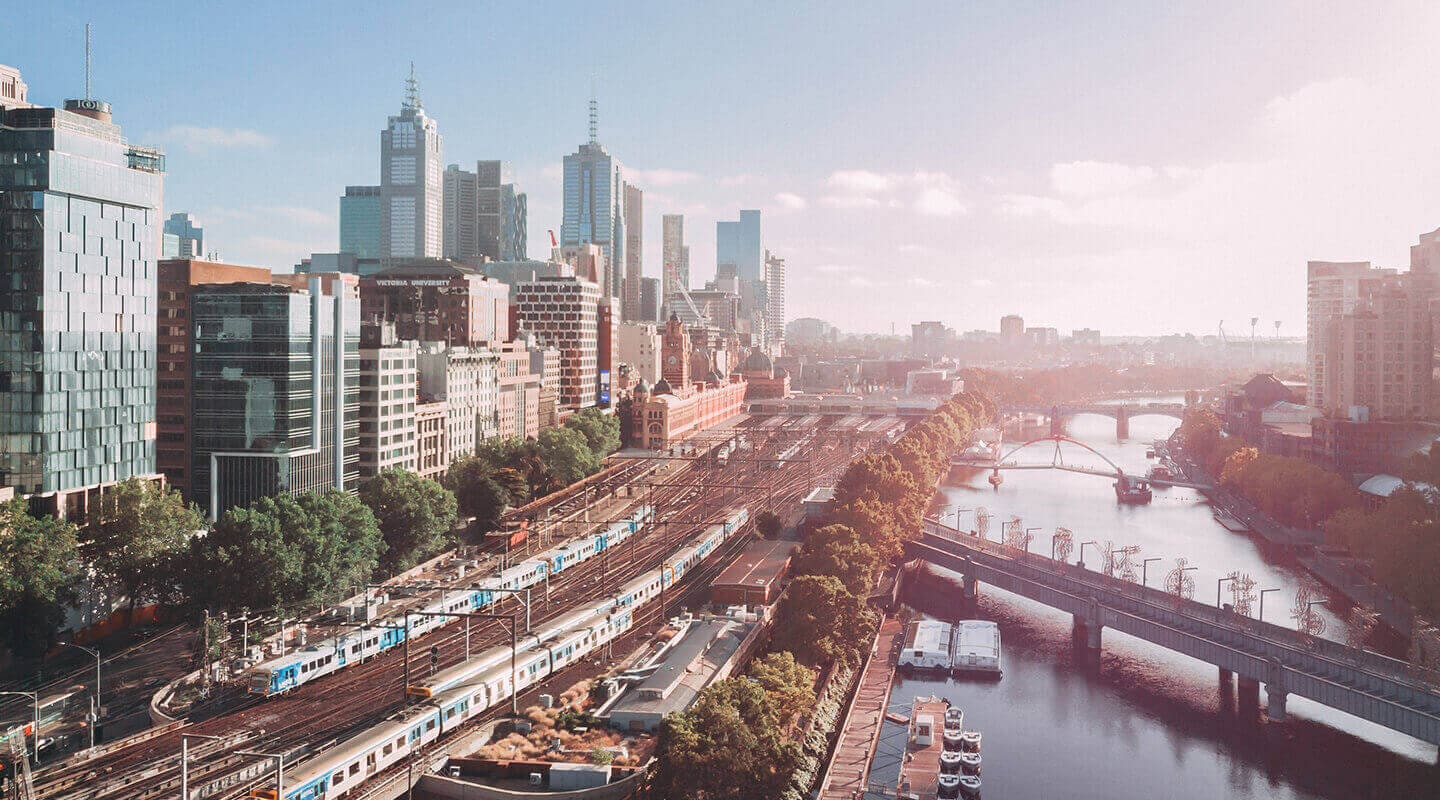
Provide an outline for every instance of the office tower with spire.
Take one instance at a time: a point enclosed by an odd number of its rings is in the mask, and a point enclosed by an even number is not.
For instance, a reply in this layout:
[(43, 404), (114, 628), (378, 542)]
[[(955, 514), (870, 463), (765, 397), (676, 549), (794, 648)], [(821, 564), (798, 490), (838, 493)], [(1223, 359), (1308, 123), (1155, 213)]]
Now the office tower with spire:
[(562, 248), (594, 244), (600, 246), (606, 261), (605, 273), (602, 277), (602, 294), (612, 297), (619, 297), (625, 249), (625, 227), (623, 166), (598, 142), (598, 111), (596, 99), (590, 100), (589, 141), (564, 158), (563, 185), (564, 202), (561, 237)]
[(443, 141), (435, 121), (425, 114), (418, 94), (418, 84), (412, 64), (404, 102), (399, 115), (389, 117), (386, 129), (381, 132), (381, 215), (380, 238), (382, 261), (388, 263), (396, 259), (437, 258), (442, 256), (442, 159)]
[(684, 216), (680, 214), (667, 214), (662, 216), (662, 298), (668, 298), (681, 287), (688, 290), (690, 286), (689, 261), (689, 248), (684, 242)]
[(624, 268), (622, 307), (621, 318), (626, 321), (640, 320), (641, 297), (643, 277), (643, 192), (637, 187), (627, 182), (624, 186), (625, 263)]
[(32, 106), (20, 97), (0, 99), (0, 179), (0, 313), (0, 486), (31, 497), (31, 508), (81, 520), (101, 488), (129, 478), (156, 476), (157, 258), (161, 241), (164, 158), (160, 152), (126, 143), (107, 103), (90, 97), (86, 98), (65, 101), (63, 108)]

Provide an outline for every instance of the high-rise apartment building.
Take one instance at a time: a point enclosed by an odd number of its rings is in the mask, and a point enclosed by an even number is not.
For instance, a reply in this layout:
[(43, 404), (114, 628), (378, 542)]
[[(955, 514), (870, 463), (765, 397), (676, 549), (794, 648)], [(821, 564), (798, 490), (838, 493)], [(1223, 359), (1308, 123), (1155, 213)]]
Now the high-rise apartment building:
[(654, 385), (660, 378), (661, 335), (657, 325), (653, 323), (627, 323), (620, 325), (617, 337), (617, 360), (630, 366), (640, 378)]
[(1019, 315), (1012, 314), (1003, 316), (1000, 321), (1000, 339), (1002, 344), (1009, 346), (1018, 346), (1026, 341), (1024, 319)]
[(1428, 303), (1410, 275), (1401, 275), (1371, 286), (1350, 310), (1325, 321), (1319, 348), (1324, 368), (1320, 396), (1325, 402), (1324, 410), (1360, 421), (1414, 420), (1425, 417), (1429, 410), (1432, 381), (1432, 344)]
[(417, 470), (418, 462), (416, 415), (418, 372), (416, 343), (387, 340), (379, 335), (374, 342), (364, 341), (366, 333), (375, 328), (386, 331), (388, 326), (366, 326), (362, 331), (362, 345), (359, 355), (360, 376), (359, 399), (358, 476), (363, 481), (389, 469)]
[(477, 174), (462, 169), (456, 164), (451, 164), (444, 171), (442, 180), (443, 192), (442, 215), (442, 254), (447, 259), (459, 260), (476, 258), (481, 254), (480, 241), (479, 183)]
[(780, 355), (785, 333), (786, 295), (786, 269), (784, 259), (777, 257), (766, 251), (765, 260), (764, 286), (766, 302), (765, 310), (766, 344), (772, 354)]
[(597, 141), (595, 101), (591, 100), (590, 142), (579, 146), (576, 152), (564, 157), (563, 176), (564, 204), (560, 245), (564, 248), (592, 243), (600, 246), (605, 256), (606, 274), (601, 282), (603, 292), (609, 296), (619, 296), (625, 253), (625, 227), (623, 166)]
[(621, 315), (625, 321), (639, 319), (643, 276), (643, 192), (631, 183), (624, 183), (624, 194), (625, 258)]
[(443, 205), (442, 162), (443, 141), (435, 120), (426, 116), (418, 95), (418, 87), (412, 66), (405, 99), (399, 115), (389, 117), (387, 126), (381, 133), (380, 163), (381, 185), (381, 260), (416, 258), (437, 258), (442, 256), (442, 209)]
[(340, 200), (340, 217), (339, 248), (341, 253), (350, 253), (360, 259), (377, 259), (381, 258), (382, 202), (382, 191), (380, 186), (347, 186), (345, 193)]
[(204, 234), (203, 229), (187, 212), (178, 212), (170, 215), (163, 224), (164, 243), (160, 257), (167, 258), (200, 259), (205, 257), (203, 238)]
[(310, 275), (306, 291), (288, 285), (242, 283), (199, 287), (192, 295), (193, 357), (191, 498), (215, 519), (231, 508), (283, 492), (295, 494), (328, 489), (353, 490), (358, 479), (359, 405), (359, 303), (350, 284)]
[(667, 298), (676, 293), (679, 287), (690, 289), (689, 249), (684, 240), (684, 216), (680, 214), (667, 214), (662, 216), (662, 298)]
[[(164, 157), (157, 151), (126, 144), (106, 102), (95, 100), (67, 100), (64, 109), (34, 106), (0, 97), (0, 233), (0, 395), (0, 487), (12, 487), (18, 494), (42, 496), (38, 505), (67, 517), (82, 518), (95, 489), (132, 477), (156, 475), (156, 279)], [(0, 78), (0, 82), (16, 81), (5, 93), (25, 94), (14, 71)]]
[(1327, 395), (1327, 388), (1338, 385), (1333, 379), (1326, 344), (1326, 328), (1330, 321), (1351, 312), (1374, 291), (1398, 276), (1397, 270), (1372, 268), (1369, 262), (1337, 262), (1309, 261), (1307, 267), (1307, 405), (1324, 409), (1339, 408), (1336, 398)]
[(512, 315), (519, 326), (543, 345), (559, 351), (558, 403), (561, 408), (578, 409), (595, 405), (597, 396), (598, 356), (597, 347), (599, 335), (598, 308), (601, 298), (600, 286), (574, 277), (543, 277), (537, 280), (520, 283), (513, 287)]
[(742, 281), (762, 281), (762, 257), (761, 212), (757, 210), (740, 210), (738, 221), (717, 221), (716, 242), (717, 273), (722, 266), (734, 266), (734, 274)]
[(193, 395), (192, 371), (193, 347), (190, 311), (192, 294), (206, 285), (237, 283), (265, 284), (271, 282), (271, 271), (265, 268), (216, 263), (187, 259), (161, 260), (158, 265), (157, 384), (157, 434), (156, 455), (158, 471), (165, 475), (167, 482), (184, 496), (191, 496), (190, 473), (193, 461), (191, 419)]

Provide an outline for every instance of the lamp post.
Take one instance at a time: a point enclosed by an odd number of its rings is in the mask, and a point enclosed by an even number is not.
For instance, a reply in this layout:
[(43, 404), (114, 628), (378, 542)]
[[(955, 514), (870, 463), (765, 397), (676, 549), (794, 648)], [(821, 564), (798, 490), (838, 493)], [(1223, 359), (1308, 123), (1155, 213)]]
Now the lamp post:
[(1277, 592), (1281, 590), (1280, 588), (1272, 588), (1268, 589), (1262, 589), (1259, 594), (1259, 603), (1258, 620), (1263, 622), (1264, 597), (1266, 593), (1273, 592)]
[(1099, 541), (1089, 540), (1081, 543), (1079, 555), (1079, 559), (1077, 563), (1079, 567), (1084, 568), (1084, 549), (1086, 545), (1096, 546), (1098, 550), (1100, 546)]
[(95, 726), (101, 714), (101, 656), (99, 650), (72, 643), (62, 642), (62, 645), (80, 650), (94, 657), (95, 661), (95, 684), (93, 716), (89, 723), (89, 746), (92, 750), (95, 745)]
[(181, 752), (181, 789), (180, 800), (189, 800), (188, 767), (189, 740), (193, 738), (211, 741), (221, 741), (223, 737), (218, 736), (182, 733), (181, 737), (182, 741)]
[(1023, 542), (1025, 551), (1028, 555), (1029, 549), (1029, 544), (1031, 539), (1030, 535), (1032, 531), (1038, 531), (1042, 529), (1039, 527), (1031, 527), (1025, 529), (1025, 535)]
[(276, 795), (277, 800), (283, 800), (284, 796), (283, 785), (283, 776), (284, 754), (267, 753), (255, 751), (235, 751), (236, 755), (254, 758), (273, 759), (276, 764), (276, 773), (275, 777)]
[(1148, 558), (1142, 559), (1142, 586), (1147, 585), (1148, 571), (1148, 563), (1163, 560), (1161, 557), (1152, 557)]
[(1234, 576), (1228, 576), (1217, 579), (1217, 599), (1216, 603), (1217, 609), (1222, 607), (1221, 604), (1221, 589), (1224, 583), (1228, 582), (1232, 582), (1238, 579)]
[(33, 724), (34, 746), (34, 758), (37, 765), (41, 764), (40, 751), (40, 725), (39, 702), (39, 692), (9, 691), (0, 691), (0, 695), (6, 695), (28, 697), (31, 699), (34, 705), (34, 720)]

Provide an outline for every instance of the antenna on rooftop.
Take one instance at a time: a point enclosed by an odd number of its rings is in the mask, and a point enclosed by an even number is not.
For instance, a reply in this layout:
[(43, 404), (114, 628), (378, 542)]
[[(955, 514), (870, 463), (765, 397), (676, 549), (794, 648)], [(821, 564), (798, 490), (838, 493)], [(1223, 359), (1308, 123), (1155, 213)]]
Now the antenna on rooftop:
[(589, 103), (589, 143), (593, 145), (598, 143), (598, 103), (595, 92), (593, 78), (591, 97)]
[(84, 72), (85, 98), (87, 101), (91, 99), (91, 86), (90, 82), (91, 62), (91, 24), (87, 22), (85, 26)]
[(410, 61), (410, 72), (406, 82), (405, 105), (408, 108), (418, 109), (422, 107), (418, 92), (418, 80), (416, 76), (414, 61)]

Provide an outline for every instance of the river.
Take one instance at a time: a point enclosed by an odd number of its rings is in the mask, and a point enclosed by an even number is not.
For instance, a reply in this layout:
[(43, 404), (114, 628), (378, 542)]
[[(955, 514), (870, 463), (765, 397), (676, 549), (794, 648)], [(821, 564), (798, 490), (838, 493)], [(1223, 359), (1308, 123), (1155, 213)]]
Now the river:
[[(1004, 677), (996, 683), (898, 677), (891, 698), (891, 710), (907, 715), (912, 698), (931, 694), (948, 698), (965, 711), (966, 726), (983, 732), (983, 793), (986, 798), (1135, 798), (1440, 798), (1440, 769), (1433, 767), (1435, 747), (1291, 695), (1288, 722), (1272, 724), (1239, 718), (1232, 692), (1222, 695), (1215, 667), (1106, 629), (1100, 670), (1080, 668), (1072, 659), (1069, 615), (982, 585), (978, 616), (1000, 624), (1004, 646)], [(982, 471), (953, 476), (943, 488), (944, 502), (955, 508), (985, 507), (992, 516), (990, 538), (1012, 514), (1036, 530), (1031, 550), (1049, 553), (1055, 526), (1071, 528), (1077, 552), (1082, 541), (1113, 542), (1115, 547), (1139, 545), (1136, 558), (1161, 557), (1149, 565), (1148, 583), (1156, 587), (1181, 556), (1194, 566), (1195, 600), (1214, 602), (1218, 579), (1236, 570), (1251, 575), (1259, 588), (1280, 589), (1265, 596), (1265, 620), (1288, 625), (1302, 573), (1249, 537), (1228, 532), (1215, 521), (1203, 496), (1190, 489), (1160, 489), (1148, 506), (1118, 506), (1109, 479), (1050, 470), (1007, 471), (1000, 489), (992, 489)], [(1179, 421), (1154, 415), (1131, 418), (1129, 440), (1116, 441), (1114, 419), (1084, 414), (1071, 420), (1066, 433), (1103, 453), (1130, 473), (1145, 474), (1148, 443), (1171, 434)], [(904, 726), (888, 723), (871, 772), (872, 780), (893, 786), (906, 734)], [(1071, 444), (1061, 450), (1068, 463), (1102, 467), (1102, 460)], [(1345, 621), (1325, 611), (1327, 637), (1345, 641)], [(1036, 445), (1015, 458), (1048, 463), (1054, 448)], [(1086, 546), (1086, 564), (1099, 566), (1098, 547)], [(961, 527), (972, 527), (972, 512), (960, 512)]]

